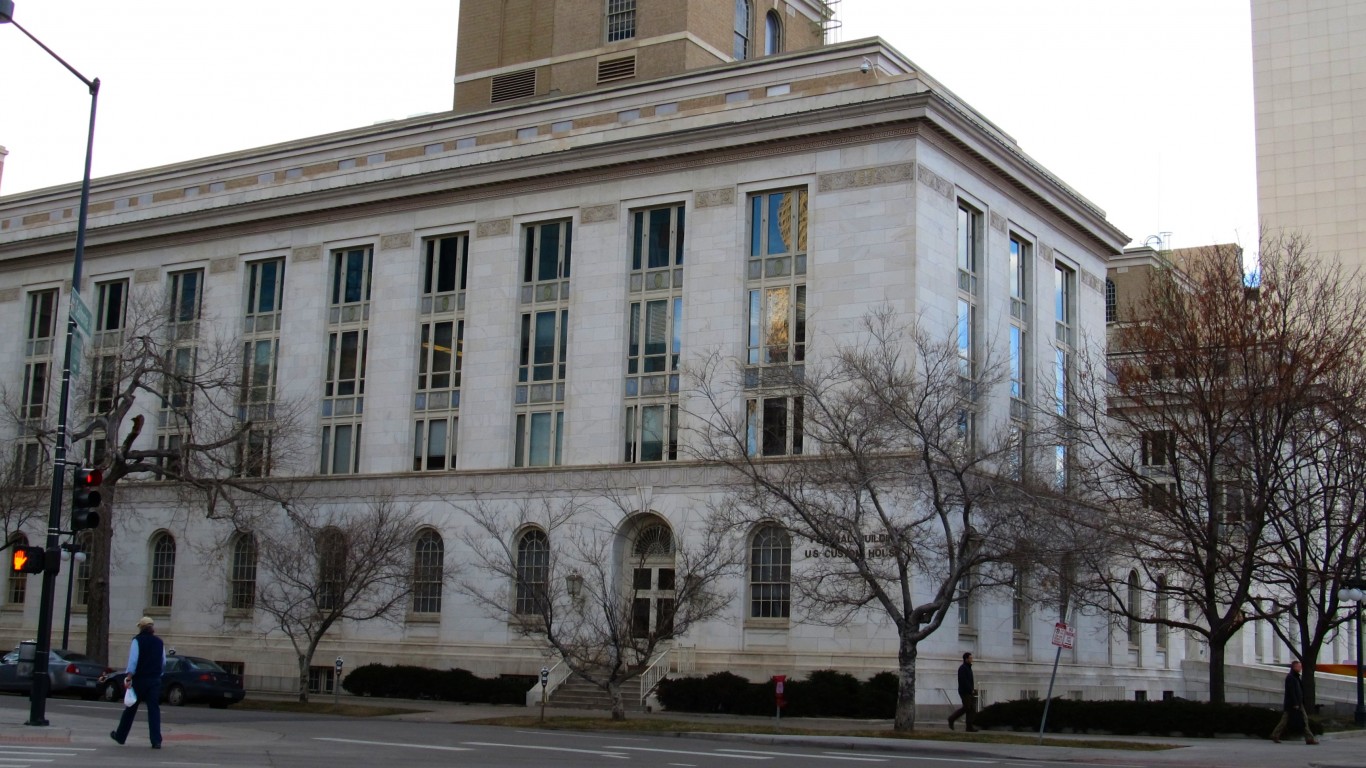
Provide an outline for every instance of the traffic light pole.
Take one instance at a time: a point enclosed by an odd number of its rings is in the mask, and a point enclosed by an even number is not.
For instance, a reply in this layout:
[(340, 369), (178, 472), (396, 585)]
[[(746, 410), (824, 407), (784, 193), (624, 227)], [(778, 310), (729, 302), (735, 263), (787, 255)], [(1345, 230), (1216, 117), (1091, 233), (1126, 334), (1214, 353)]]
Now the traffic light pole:
[(9, 23), (19, 30), (87, 86), (90, 96), (89, 122), (73, 263), (71, 298), (69, 303), (52, 470), (52, 480), (46, 544), (48, 564), (43, 573), (36, 653), (30, 699), (30, 715), (27, 724), (33, 726), (48, 726), (44, 707), (51, 685), (48, 660), (50, 650), (57, 574), (60, 562), (60, 541), (63, 479), (66, 473), (67, 415), (69, 407), (72, 356), (77, 325), (75, 306), (78, 302), (88, 217), (94, 132), (100, 80), (87, 78), (25, 29), (13, 20), (14, 0), (0, 0), (0, 23)]

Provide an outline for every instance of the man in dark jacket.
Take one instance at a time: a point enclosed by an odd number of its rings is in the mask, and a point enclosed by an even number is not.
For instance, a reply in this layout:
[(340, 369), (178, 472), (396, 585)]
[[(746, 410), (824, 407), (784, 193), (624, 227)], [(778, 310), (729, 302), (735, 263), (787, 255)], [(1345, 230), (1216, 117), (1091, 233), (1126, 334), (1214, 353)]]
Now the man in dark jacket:
[(110, 732), (110, 737), (120, 745), (124, 744), (133, 724), (139, 704), (147, 703), (149, 733), (152, 749), (160, 749), (162, 740), (159, 705), (161, 690), (161, 680), (165, 663), (164, 641), (154, 635), (154, 624), (151, 618), (144, 616), (138, 622), (139, 634), (133, 638), (130, 648), (124, 684), (126, 688), (132, 688), (138, 700), (131, 706), (125, 707), (117, 730)]
[(1300, 661), (1296, 660), (1291, 662), (1289, 671), (1284, 681), (1283, 714), (1271, 735), (1273, 742), (1280, 743), (1282, 735), (1289, 725), (1292, 730), (1303, 730), (1306, 744), (1318, 744), (1309, 726), (1303, 704), (1303, 694), (1301, 676), (1302, 666)]
[(958, 670), (958, 689), (962, 702), (962, 706), (952, 713), (947, 720), (951, 731), (955, 726), (955, 721), (960, 717), (964, 717), (966, 724), (966, 731), (975, 733), (978, 729), (973, 724), (977, 701), (977, 695), (972, 667), (973, 655), (969, 652), (963, 654), (963, 661)]

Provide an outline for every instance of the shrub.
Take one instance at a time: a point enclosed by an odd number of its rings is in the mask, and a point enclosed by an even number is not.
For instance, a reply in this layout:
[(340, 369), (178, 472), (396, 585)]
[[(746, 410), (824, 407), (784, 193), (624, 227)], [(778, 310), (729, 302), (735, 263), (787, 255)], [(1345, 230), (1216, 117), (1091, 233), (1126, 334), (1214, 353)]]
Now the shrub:
[[(870, 717), (887, 718), (892, 716), (895, 706), (898, 677), (891, 673), (881, 673), (863, 684), (851, 675), (833, 670), (819, 670), (811, 673), (806, 680), (788, 680), (785, 684), (785, 716)], [(769, 716), (775, 713), (774, 687), (772, 682), (751, 683), (744, 678), (728, 672), (720, 672), (704, 677), (671, 678), (661, 681), (655, 693), (666, 710), (681, 712), (715, 712)]]
[[(1269, 734), (1281, 716), (1279, 711), (1261, 707), (1180, 700), (1146, 702), (1121, 700), (1103, 701), (1080, 701), (1056, 698), (1048, 710), (1048, 732), (1095, 732), (1126, 735), (1145, 734), (1163, 736), (1211, 737), (1217, 734), (1238, 734), (1261, 736)], [(978, 712), (975, 725), (1037, 732), (1043, 713), (1043, 700), (1016, 700), (991, 705)], [(1311, 727), (1321, 734), (1322, 726), (1311, 718)]]
[(474, 703), (493, 703), (524, 704), (526, 692), (537, 679), (533, 676), (506, 675), (495, 679), (483, 679), (464, 669), (437, 670), (418, 666), (369, 664), (357, 668), (349, 673), (342, 682), (342, 688), (355, 695), (394, 698), (433, 699)]

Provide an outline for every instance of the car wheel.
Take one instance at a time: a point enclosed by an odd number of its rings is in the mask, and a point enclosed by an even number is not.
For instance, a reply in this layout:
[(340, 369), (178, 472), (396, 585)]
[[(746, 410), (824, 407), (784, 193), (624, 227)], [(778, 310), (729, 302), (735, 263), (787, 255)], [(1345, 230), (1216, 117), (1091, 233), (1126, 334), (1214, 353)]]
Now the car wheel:
[(175, 706), (183, 706), (187, 703), (184, 688), (178, 685), (173, 685), (168, 690), (166, 699), (168, 704)]

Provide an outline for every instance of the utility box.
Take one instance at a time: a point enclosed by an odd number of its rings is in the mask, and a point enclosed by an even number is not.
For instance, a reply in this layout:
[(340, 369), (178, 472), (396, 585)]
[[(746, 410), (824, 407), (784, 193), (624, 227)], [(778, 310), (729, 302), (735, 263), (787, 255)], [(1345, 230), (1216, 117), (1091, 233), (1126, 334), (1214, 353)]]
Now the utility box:
[(36, 641), (31, 640), (27, 641), (21, 641), (19, 645), (19, 651), (18, 662), (16, 666), (16, 673), (18, 678), (26, 680), (32, 679), (36, 655)]

